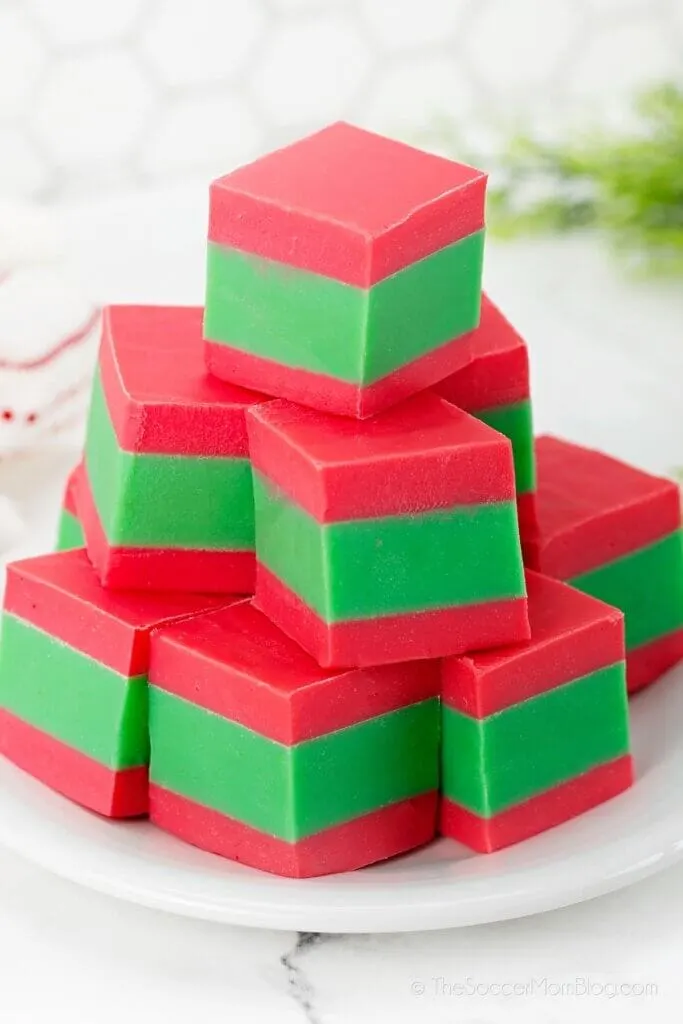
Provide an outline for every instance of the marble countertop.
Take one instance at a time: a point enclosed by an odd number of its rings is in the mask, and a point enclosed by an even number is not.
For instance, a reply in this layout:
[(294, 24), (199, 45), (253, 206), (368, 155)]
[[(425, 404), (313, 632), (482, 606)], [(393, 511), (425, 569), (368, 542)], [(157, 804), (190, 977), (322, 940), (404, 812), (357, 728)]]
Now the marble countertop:
[[(174, 1024), (183, 1020), (252, 1022), (426, 1021), (492, 1024), (502, 1021), (576, 1022), (577, 1016), (604, 1021), (679, 1021), (683, 989), (683, 866), (610, 896), (535, 918), (469, 929), (390, 936), (331, 936), (232, 928), (168, 916), (114, 901), (48, 875), (0, 852), (0, 1017), (12, 1024), (31, 1024), (62, 1017), (75, 1024)], [(683, 297), (670, 286), (624, 282), (595, 242), (581, 241), (490, 247), (485, 275), (490, 292), (529, 338), (537, 396), (535, 410), (538, 428), (552, 429), (561, 406), (563, 429), (574, 437), (662, 470), (683, 462), (683, 415), (681, 411)], [(103, 301), (201, 301), (205, 218), (204, 188), (198, 187), (67, 208), (61, 214), (69, 239), (70, 259), (95, 297)], [(609, 392), (610, 366), (616, 358), (622, 363), (619, 394)], [(644, 396), (663, 410), (657, 422), (643, 421)], [(643, 443), (633, 450), (634, 423)], [(628, 451), (623, 450), (622, 435), (630, 438)]]
[(191, 1020), (325, 1024), (329, 1022), (426, 1021), (478, 1024), (505, 1022), (576, 1022), (577, 1017), (604, 1022), (679, 1021), (683, 987), (679, 965), (683, 948), (683, 868), (673, 869), (620, 893), (534, 918), (468, 929), (385, 936), (332, 936), (231, 928), (146, 911), (58, 880), (4, 854), (0, 858), (0, 953), (3, 963), (0, 1012), (11, 1024), (43, 1024), (59, 1010), (75, 1024), (172, 1023)]

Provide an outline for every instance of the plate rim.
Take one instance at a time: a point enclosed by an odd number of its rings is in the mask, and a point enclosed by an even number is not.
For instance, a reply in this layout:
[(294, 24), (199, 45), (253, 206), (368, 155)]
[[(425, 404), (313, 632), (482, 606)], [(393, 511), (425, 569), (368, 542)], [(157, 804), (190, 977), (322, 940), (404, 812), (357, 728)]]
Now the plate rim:
[[(635, 787), (570, 822), (500, 853), (453, 858), (461, 867), (449, 876), (441, 861), (420, 860), (425, 851), (415, 851), (387, 863), (390, 871), (377, 883), (371, 873), (384, 870), (382, 864), (342, 875), (302, 880), (279, 878), (196, 850), (156, 830), (148, 823), (114, 823), (101, 819), (48, 789), (0, 757), (0, 845), (52, 874), (108, 896), (177, 915), (248, 927), (334, 933), (381, 933), (423, 931), (476, 925), (524, 917), (589, 900), (631, 885), (676, 863), (683, 855), (683, 817), (670, 797), (683, 773), (683, 668), (681, 664), (670, 675), (632, 700), (634, 726), (642, 741), (653, 723), (661, 735), (648, 738), (650, 752), (641, 765), (636, 749), (636, 769), (646, 769)], [(134, 858), (136, 843), (146, 830), (191, 853), (190, 865), (199, 858), (199, 867), (181, 866), (181, 875), (173, 874), (173, 857), (168, 866)], [(567, 857), (538, 864), (532, 885), (524, 852), (559, 849), (571, 828), (606, 839), (596, 852), (576, 844)], [(123, 843), (125, 870), (114, 870), (121, 847), (108, 832), (104, 848), (77, 836), (89, 820), (136, 836), (128, 851)], [(500, 884), (491, 886), (497, 865), (522, 861), (522, 870), (515, 877), (524, 881), (524, 891), (501, 892)], [(24, 557), (44, 548), (45, 537), (38, 526), (0, 558), (0, 568), (15, 557)], [(406, 883), (405, 865), (411, 874), (410, 860), (432, 867), (432, 878), (414, 876)], [(207, 857), (215, 865), (227, 865), (225, 878), (217, 885), (214, 872), (201, 872)], [(622, 820), (630, 824), (629, 843), (609, 823)], [(77, 450), (69, 448), (63, 453), (68, 461), (77, 461)], [(194, 885), (179, 886), (189, 869)], [(479, 871), (462, 867), (468, 863), (491, 866)], [(69, 819), (75, 815), (76, 839), (69, 831)], [(62, 487), (66, 471), (59, 471), (59, 482)], [(557, 882), (558, 867), (567, 877)], [(34, 808), (48, 807), (46, 817)], [(607, 823), (601, 833), (600, 819)], [(210, 880), (202, 887), (202, 876)]]
[[(631, 885), (672, 865), (683, 857), (683, 816), (665, 795), (675, 787), (683, 765), (683, 737), (679, 729), (664, 730), (663, 758), (650, 764), (636, 786), (574, 820), (499, 853), (452, 860), (461, 867), (448, 878), (447, 859), (426, 862), (427, 876), (406, 879), (424, 849), (385, 863), (400, 868), (396, 877), (373, 882), (372, 869), (305, 880), (282, 878), (239, 865), (191, 847), (155, 829), (148, 821), (110, 822), (70, 802), (0, 757), (0, 845), (47, 871), (89, 889), (152, 909), (219, 923), (268, 929), (338, 933), (380, 933), (421, 931), (470, 926), (530, 916), (599, 897)], [(657, 734), (652, 725), (666, 723), (672, 700), (683, 722), (683, 665), (634, 701), (636, 732)], [(571, 829), (606, 837), (595, 849), (574, 840), (565, 859), (544, 858), (544, 846), (559, 848)], [(182, 850), (190, 859), (179, 866), (139, 856), (150, 836), (154, 855), (156, 843), (172, 852)], [(628, 823), (641, 820), (640, 828), (627, 833), (612, 829), (611, 819)], [(494, 867), (510, 859), (522, 861), (516, 872), (497, 874)], [(214, 871), (202, 873), (204, 863), (227, 872), (223, 878)], [(537, 851), (538, 861), (530, 867), (525, 853)], [(468, 879), (468, 865), (492, 868), (476, 872)], [(71, 819), (87, 833), (85, 838), (71, 827)], [(452, 840), (442, 839), (431, 850), (443, 849)], [(100, 832), (107, 837), (104, 843), (96, 841)]]

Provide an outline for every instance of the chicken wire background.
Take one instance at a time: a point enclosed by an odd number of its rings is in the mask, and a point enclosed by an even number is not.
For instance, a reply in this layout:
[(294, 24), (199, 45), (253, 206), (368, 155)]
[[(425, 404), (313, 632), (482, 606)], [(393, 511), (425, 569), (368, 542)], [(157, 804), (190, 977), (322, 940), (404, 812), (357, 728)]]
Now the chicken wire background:
[(575, 123), (600, 116), (601, 121), (624, 121), (634, 91), (648, 82), (683, 77), (683, 0), (0, 0), (0, 193), (49, 199), (216, 175), (260, 152), (339, 116), (428, 145), (484, 153), (517, 123), (555, 137)]

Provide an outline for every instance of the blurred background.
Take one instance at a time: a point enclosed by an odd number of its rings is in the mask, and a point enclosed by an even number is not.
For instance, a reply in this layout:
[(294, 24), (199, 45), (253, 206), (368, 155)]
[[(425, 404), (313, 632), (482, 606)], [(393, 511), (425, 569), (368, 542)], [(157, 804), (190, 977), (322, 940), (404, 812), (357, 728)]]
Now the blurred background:
[(683, 461), (679, 387), (683, 363), (683, 0), (0, 0), (0, 550), (18, 525), (1, 501), (8, 495), (23, 517), (45, 471), (25, 458), (47, 444), (68, 448), (67, 462), (77, 458), (98, 338), (97, 309), (106, 302), (202, 303), (209, 182), (242, 162), (340, 117), (490, 170), (485, 286), (530, 343), (536, 424), (664, 471)]
[(0, 0), (0, 194), (54, 200), (192, 179), (202, 181), (334, 118), (343, 118), (439, 149), (457, 146), (479, 153), (495, 152), (504, 134), (517, 126), (555, 140), (588, 120), (611, 125), (629, 124), (634, 94), (645, 85), (681, 76), (683, 57), (683, 0), (190, 0)]

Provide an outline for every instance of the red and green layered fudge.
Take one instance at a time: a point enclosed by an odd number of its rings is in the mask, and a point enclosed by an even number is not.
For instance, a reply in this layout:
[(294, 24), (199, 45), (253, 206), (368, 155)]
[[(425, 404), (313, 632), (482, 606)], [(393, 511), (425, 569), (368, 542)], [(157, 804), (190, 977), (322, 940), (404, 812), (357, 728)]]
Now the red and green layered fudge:
[(424, 662), (331, 672), (323, 669), (246, 600), (157, 633), (153, 639), (150, 672), (150, 819), (158, 826), (203, 849), (276, 874), (301, 877), (351, 870), (398, 854), (428, 842), (435, 834), (439, 760), (439, 673), (437, 663)]
[(471, 356), (470, 363), (435, 386), (437, 393), (509, 437), (513, 445), (519, 518), (528, 533), (536, 524), (535, 499), (536, 479), (528, 353), (525, 341), (487, 295), (483, 293), (480, 325), (469, 337)]
[(620, 608), (625, 613), (628, 687), (631, 693), (648, 685), (683, 658), (683, 539), (679, 488), (673, 481), (651, 475), (604, 454), (552, 437), (542, 437), (535, 442), (538, 471), (538, 532), (522, 537), (528, 566), (571, 583), (575, 587)]
[(107, 592), (101, 587), (83, 549), (59, 552), (14, 563), (8, 567), (0, 647), (0, 753), (25, 771), (76, 802), (109, 817), (122, 818), (145, 814), (148, 801), (148, 704), (147, 681), (151, 632), (160, 626), (217, 606), (221, 599), (214, 596)]
[(440, 813), (440, 832), (478, 851), (492, 852), (555, 826), (615, 796), (632, 785), (633, 770), (629, 747), (623, 615), (618, 611), (555, 580), (528, 571), (527, 580), (531, 640), (525, 644), (443, 661), (442, 799)]
[(486, 176), (479, 171), (340, 122), (219, 179), (211, 186), (205, 326), (206, 356), (211, 372), (226, 380), (338, 414), (365, 418), (436, 382), (468, 361), (466, 334), (479, 324)]
[(441, 656), (523, 640), (529, 635), (515, 496), (512, 451), (509, 439), (434, 394), (423, 393), (367, 421), (337, 417), (279, 400), (251, 409), (248, 423), (255, 492), (257, 565), (256, 604), (323, 665), (369, 665)]
[(85, 478), (76, 496), (89, 554), (104, 586), (116, 588), (252, 593), (254, 583), (254, 529), (251, 469), (248, 457), (245, 412), (264, 397), (209, 377), (202, 362), (202, 308), (113, 306), (105, 310), (99, 365), (94, 384), (85, 451)]
[(83, 531), (78, 516), (76, 494), (78, 483), (84, 471), (82, 462), (70, 474), (66, 484), (59, 516), (56, 550), (60, 551), (83, 547), (85, 543)]

